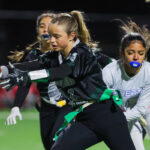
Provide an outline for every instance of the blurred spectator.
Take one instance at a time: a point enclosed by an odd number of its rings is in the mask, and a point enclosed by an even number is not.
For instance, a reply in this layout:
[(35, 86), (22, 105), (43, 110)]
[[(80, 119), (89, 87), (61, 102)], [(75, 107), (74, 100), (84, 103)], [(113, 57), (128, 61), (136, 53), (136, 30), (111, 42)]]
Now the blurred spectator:
[[(14, 105), (13, 104), (16, 94), (18, 87), (19, 86), (14, 87), (12, 90), (8, 91), (8, 92), (0, 87), (0, 109), (3, 108), (10, 108)], [(24, 103), (22, 107), (27, 108), (33, 107), (37, 101), (39, 104), (40, 100), (40, 97), (38, 89), (37, 90), (36, 85), (35, 83), (31, 85), (29, 92)]]

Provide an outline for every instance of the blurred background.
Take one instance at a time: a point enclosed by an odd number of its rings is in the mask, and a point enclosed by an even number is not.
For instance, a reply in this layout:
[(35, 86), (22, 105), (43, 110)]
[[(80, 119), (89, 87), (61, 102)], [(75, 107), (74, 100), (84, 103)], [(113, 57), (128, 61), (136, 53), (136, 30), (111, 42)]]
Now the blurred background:
[[(19, 1), (15, 0), (11, 1), (7, 0), (0, 0), (0, 65), (7, 65), (8, 61), (7, 57), (10, 51), (18, 50), (22, 50), (29, 44), (35, 41), (36, 37), (36, 22), (37, 16), (46, 11), (51, 10), (57, 12), (68, 12), (74, 10), (79, 10), (85, 12), (87, 25), (89, 29), (92, 36), (93, 40), (100, 42), (100, 47), (103, 53), (111, 57), (115, 58), (119, 58), (119, 46), (120, 42), (121, 34), (119, 27), (119, 22), (113, 20), (116, 19), (121, 19), (125, 21), (126, 19), (130, 18), (134, 21), (140, 26), (146, 24), (150, 30), (150, 0), (122, 0), (118, 1), (112, 0), (99, 0), (85, 1), (83, 0), (79, 2), (74, 0), (70, 1), (65, 0), (59, 1), (54, 0), (44, 1)], [(12, 134), (12, 140), (15, 133), (11, 133), (13, 128), (14, 131), (18, 129), (14, 129), (15, 127), (11, 127), (4, 133), (6, 129), (4, 126), (4, 121), (8, 115), (8, 111), (3, 111), (4, 107), (8, 109), (12, 107), (14, 98), (16, 93), (17, 87), (14, 88), (14, 89), (8, 92), (0, 89), (0, 111), (0, 124), (0, 141), (1, 149), (4, 150), (8, 150), (8, 149), (3, 141), (7, 141), (9, 136), (10, 138)], [(38, 118), (38, 114), (34, 113), (35, 110), (29, 112), (31, 116), (30, 118), (27, 112), (23, 113), (24, 115), (24, 119), (32, 120), (33, 122), (28, 126), (35, 135), (34, 139), (37, 145), (33, 148), (24, 147), (30, 149), (42, 150), (42, 144), (38, 145), (37, 141), (40, 141)], [(39, 102), (39, 94), (36, 88), (36, 85), (33, 85), (23, 106), (23, 108), (32, 108), (37, 100)], [(16, 150), (16, 147), (20, 147), (18, 145), (14, 146), (15, 140), (12, 145), (7, 147), (11, 147), (11, 150)], [(32, 143), (27, 143), (28, 146), (31, 147)], [(24, 134), (26, 140), (31, 135), (27, 135), (27, 138)], [(36, 126), (32, 125), (37, 122)], [(21, 137), (22, 139), (22, 135), (17, 135)], [(33, 128), (38, 130), (34, 131)], [(22, 128), (21, 126), (18, 128)]]
[[(115, 58), (119, 58), (119, 47), (121, 35), (122, 34), (119, 28), (120, 23), (113, 19), (121, 19), (125, 21), (126, 19), (130, 18), (134, 21), (140, 26), (146, 24), (150, 30), (150, 0), (123, 0), (117, 1), (107, 0), (102, 0), (98, 2), (97, 0), (87, 1), (79, 1), (81, 2), (67, 0), (61, 1), (44, 1), (36, 2), (38, 1), (33, 2), (29, 1), (19, 1), (15, 0), (11, 1), (7, 0), (0, 0), (0, 65), (5, 65), (9, 63), (7, 57), (10, 53), (8, 52), (18, 50), (23, 50), (26, 46), (30, 44), (36, 40), (36, 20), (39, 15), (44, 12), (51, 10), (57, 12), (68, 12), (74, 10), (79, 10), (85, 12), (85, 16), (88, 27), (92, 36), (93, 40), (100, 42), (99, 45), (103, 52), (109, 56)], [(6, 93), (0, 94), (0, 107), (4, 106), (11, 107), (12, 105), (12, 101), (15, 97), (16, 87), (13, 92)], [(6, 98), (3, 97), (7, 96), (5, 102), (1, 102)]]
[(120, 41), (120, 37), (119, 24), (112, 19), (121, 19), (125, 20), (129, 17), (138, 24), (140, 25), (146, 24), (150, 27), (150, 0), (122, 0), (118, 1), (112, 0), (105, 0), (97, 1), (99, 0), (85, 1), (80, 1), (80, 2), (68, 0), (57, 1), (55, 0), (40, 2), (34, 1), (36, 2), (31, 3), (31, 1), (19, 1), (15, 0), (11, 1), (7, 0), (0, 0), (0, 60), (0, 65), (8, 63), (7, 56), (9, 51), (18, 49), (20, 50), (24, 48), (28, 44), (32, 43), (36, 38), (36, 31), (35, 29), (37, 16), (44, 12), (44, 11), (51, 10), (58, 12), (68, 12), (72, 10), (80, 10), (85, 12), (87, 23), (89, 29), (94, 40), (99, 41), (104, 53), (108, 54), (109, 56), (116, 57), (118, 56), (118, 46)]

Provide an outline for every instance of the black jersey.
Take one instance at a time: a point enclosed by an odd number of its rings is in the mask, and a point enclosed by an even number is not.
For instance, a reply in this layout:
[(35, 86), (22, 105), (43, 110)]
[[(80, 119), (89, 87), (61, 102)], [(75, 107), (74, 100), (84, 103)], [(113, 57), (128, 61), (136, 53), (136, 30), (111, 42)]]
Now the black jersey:
[[(19, 68), (24, 68), (27, 70), (33, 70), (45, 68), (51, 68), (49, 69), (50, 75), (49, 80), (52, 81), (56, 81), (57, 86), (61, 92), (64, 98), (69, 100), (70, 103), (77, 103), (79, 104), (87, 102), (87, 101), (99, 99), (101, 95), (106, 88), (106, 86), (103, 81), (102, 78), (101, 67), (107, 65), (110, 61), (109, 57), (103, 57), (106, 56), (100, 53), (96, 55), (94, 55), (90, 48), (86, 45), (80, 42), (80, 43), (73, 48), (67, 58), (63, 60), (63, 62), (61, 65), (58, 61), (59, 56), (57, 52), (49, 52), (39, 57), (38, 60), (31, 62), (27, 62), (22, 64), (16, 65)], [(46, 93), (42, 91), (47, 88), (46, 83), (39, 83), (41, 84), (39, 87), (43, 97)], [(100, 65), (102, 62), (102, 66)]]
[(40, 50), (34, 48), (31, 50), (26, 50), (25, 53), (24, 57), (22, 58), (21, 62), (31, 61), (36, 59), (41, 55), (44, 53)]
[(100, 51), (96, 51), (95, 53), (94, 51), (94, 54), (96, 57), (102, 68), (103, 68), (107, 65), (112, 62), (112, 58), (104, 54)]
[(61, 92), (65, 98), (69, 100), (69, 103), (81, 104), (91, 100), (98, 100), (101, 96), (103, 92), (106, 88), (106, 86), (102, 79), (102, 76), (101, 67), (97, 59), (93, 54), (88, 46), (80, 42), (80, 43), (73, 48), (70, 53), (68, 57), (64, 59), (62, 65), (61, 63), (58, 67), (50, 68), (49, 71), (50, 74), (49, 79), (51, 81), (56, 81), (56, 83)]
[[(29, 83), (26, 87), (22, 86), (19, 86), (16, 94), (14, 102), (14, 106), (16, 106), (21, 107), (29, 91), (31, 83), (30, 85)], [(25, 50), (25, 54), (23, 58), (22, 57), (21, 62), (24, 62), (33, 60), (39, 58), (37, 57), (43, 53), (39, 50), (37, 49), (32, 48), (34, 49), (28, 50), (30, 51)], [(25, 69), (21, 67), (19, 67), (22, 69)]]
[[(52, 64), (53, 66), (59, 65), (58, 64), (58, 59), (56, 59), (58, 55), (57, 53), (53, 53), (49, 52), (45, 54), (45, 53), (43, 54), (40, 50), (36, 49), (32, 49), (32, 50), (26, 52), (22, 60), (20, 61), (25, 62), (22, 64), (18, 63), (14, 66), (22, 70), (28, 70), (41, 69), (44, 67), (51, 67)], [(61, 94), (57, 87), (55, 82), (44, 82), (46, 83), (39, 82), (41, 83), (37, 83), (37, 87), (40, 93), (41, 98), (43, 98), (40, 100), (43, 100), (48, 103), (52, 103), (54, 102), (53, 101), (61, 99)], [(19, 86), (15, 99), (14, 104), (14, 106), (18, 106), (21, 107), (29, 91), (30, 86), (31, 84), (26, 85), (28, 86)], [(56, 61), (53, 60), (51, 64), (48, 62), (53, 59), (52, 58), (55, 58)], [(50, 102), (51, 100), (52, 102)]]

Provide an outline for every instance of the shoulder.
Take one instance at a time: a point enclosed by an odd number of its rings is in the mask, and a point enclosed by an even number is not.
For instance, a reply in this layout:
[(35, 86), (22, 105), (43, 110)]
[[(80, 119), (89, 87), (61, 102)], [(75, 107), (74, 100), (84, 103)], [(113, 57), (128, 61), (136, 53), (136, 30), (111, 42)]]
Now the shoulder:
[(146, 68), (150, 67), (150, 62), (146, 61), (144, 61), (143, 64), (145, 68)]
[(33, 55), (37, 56), (42, 54), (43, 53), (39, 50), (37, 49), (32, 49), (29, 51), (28, 52), (29, 55)]
[(78, 53), (78, 55), (83, 54), (87, 55), (86, 54), (88, 55), (92, 53), (91, 48), (87, 45), (81, 42), (79, 43), (72, 49), (71, 53), (75, 53), (74, 52)]
[(143, 72), (144, 70), (145, 76), (147, 76), (148, 79), (150, 76), (150, 62), (146, 61), (144, 61), (142, 65), (143, 65), (142, 68)]
[(74, 60), (78, 61), (82, 61), (80, 60), (84, 61), (90, 57), (95, 55), (92, 54), (92, 53), (90, 48), (85, 44), (81, 42), (79, 43), (74, 47), (73, 48), (70, 53), (68, 57), (67, 56), (67, 60), (76, 61)]
[(26, 50), (25, 53), (24, 60), (29, 61), (35, 59), (37, 59), (40, 54), (41, 56), (42, 52), (40, 50), (36, 49), (32, 49), (30, 50)]
[(102, 69), (102, 73), (104, 78), (107, 77), (108, 77), (111, 78), (109, 77), (116, 78), (121, 78), (119, 77), (121, 74), (121, 68), (120, 61), (118, 60), (116, 61), (115, 61), (109, 64)]
[(120, 69), (120, 65), (119, 61), (115, 61), (111, 63), (106, 66), (102, 69), (102, 73), (103, 79), (108, 88), (113, 88), (114, 84), (116, 81), (117, 80), (120, 78), (120, 71), (121, 73)]
[(104, 73), (105, 71), (109, 71), (118, 72), (116, 71), (120, 70), (120, 61), (118, 59), (116, 62), (116, 60), (112, 62), (104, 67), (103, 69)]

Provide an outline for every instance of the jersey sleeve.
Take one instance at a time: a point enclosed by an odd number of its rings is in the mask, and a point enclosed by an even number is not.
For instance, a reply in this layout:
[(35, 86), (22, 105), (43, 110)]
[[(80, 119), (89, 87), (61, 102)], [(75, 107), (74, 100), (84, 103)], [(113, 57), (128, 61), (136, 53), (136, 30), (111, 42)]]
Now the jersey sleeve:
[(26, 86), (18, 86), (17, 92), (15, 98), (14, 102), (14, 106), (16, 106), (21, 107), (23, 104), (25, 100), (25, 99), (28, 94), (30, 87), (30, 85)]
[[(13, 64), (15, 68), (19, 69), (23, 71), (30, 71), (38, 69), (39, 69), (43, 68), (39, 65), (38, 60), (32, 60), (34, 61), (30, 61), (19, 63), (15, 63)], [(11, 69), (8, 65), (9, 71), (11, 74)]]
[[(57, 67), (52, 67), (48, 69), (44, 69), (31, 72), (29, 72), (29, 76), (32, 81), (45, 81), (40, 79), (45, 79), (51, 81), (55, 81), (64, 79), (66, 77), (71, 75), (74, 78), (82, 78), (84, 77), (93, 70), (93, 67), (97, 66), (93, 64), (92, 65), (93, 59), (96, 57), (90, 58), (90, 57), (88, 53), (86, 53), (80, 52), (82, 53), (72, 52), (74, 53), (70, 53), (70, 55), (64, 60), (62, 64), (61, 64)], [(95, 68), (95, 70), (97, 69), (99, 68)], [(39, 73), (39, 77), (38, 75)]]
[[(13, 106), (17, 106), (20, 107), (22, 106), (27, 95), (29, 90), (30, 86), (18, 86), (17, 91), (15, 97)], [(35, 59), (35, 55), (34, 56), (33, 53), (36, 54), (35, 53), (34, 51), (36, 50), (27, 51), (29, 52), (27, 53), (26, 49), (25, 51), (25, 54), (21, 61), (18, 63), (14, 63), (13, 65), (17, 68), (22, 70), (26, 70), (28, 68), (25, 68), (29, 65), (22, 65), (23, 62), (27, 62), (27, 63), (24, 64), (28, 64), (28, 62), (29, 61), (33, 60)], [(11, 74), (11, 70), (9, 67), (9, 71)], [(37, 59), (37, 56), (36, 57)]]
[(41, 82), (54, 81), (61, 80), (68, 76), (72, 74), (75, 67), (75, 60), (69, 59), (65, 60), (61, 65), (60, 63), (57, 67), (53, 67), (56, 65), (51, 66), (49, 69), (42, 69), (34, 71), (30, 71), (28, 74), (31, 80), (32, 81), (37, 82)]
[[(33, 58), (33, 55), (32, 57), (28, 57), (32, 55), (31, 54), (26, 56), (28, 56), (27, 58), (29, 59), (24, 59), (27, 60), (19, 63), (15, 63), (12, 65), (16, 66), (14, 67), (23, 71), (31, 71), (38, 70), (40, 69), (53, 67), (58, 66), (59, 63), (57, 58), (58, 54), (56, 53), (51, 52), (47, 52), (47, 53), (41, 55), (36, 58), (38, 59), (30, 60), (29, 58)], [(9, 73), (13, 72), (10, 66), (7, 66), (9, 71)], [(31, 61), (26, 61), (29, 60)]]
[[(42, 52), (36, 49), (33, 49), (29, 51), (25, 51), (25, 55), (21, 62), (19, 63), (14, 64), (15, 67), (17, 68), (25, 71), (30, 70), (36, 69), (40, 67), (38, 64), (37, 60), (36, 60), (41, 53)], [(30, 87), (31, 84), (26, 85), (28, 86), (18, 86), (17, 92), (14, 100), (14, 106), (16, 106), (21, 107), (23, 104), (26, 98), (26, 97), (28, 94)]]

